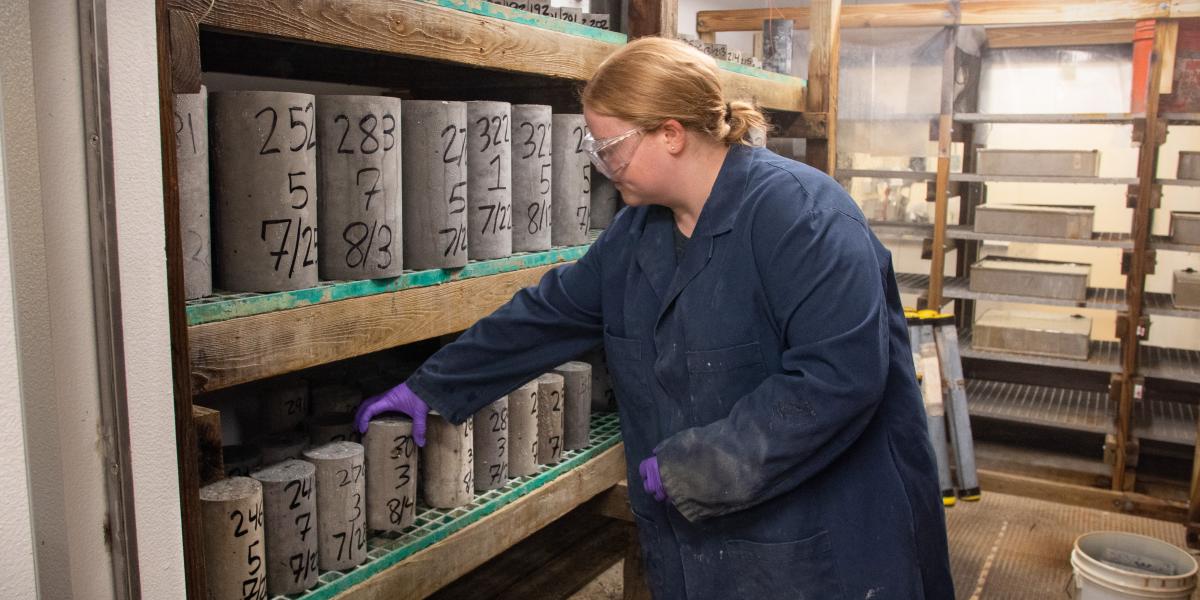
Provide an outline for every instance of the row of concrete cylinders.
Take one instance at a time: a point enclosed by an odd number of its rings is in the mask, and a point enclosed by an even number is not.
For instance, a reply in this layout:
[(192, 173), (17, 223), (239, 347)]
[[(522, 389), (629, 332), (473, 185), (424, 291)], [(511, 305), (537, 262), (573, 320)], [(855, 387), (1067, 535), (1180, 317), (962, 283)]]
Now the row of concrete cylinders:
[[(315, 447), (272, 456), (265, 468), (223, 479), (201, 488), (207, 575), (210, 597), (251, 597), (298, 593), (315, 586), (321, 571), (351, 569), (368, 559), (368, 532), (402, 532), (414, 525), (418, 492), (429, 507), (448, 509), (470, 504), (478, 492), (504, 487), (510, 477), (537, 475), (542, 466), (560, 463), (564, 452), (588, 447), (593, 403), (592, 365), (573, 360), (531, 381), (489, 405), (462, 424), (454, 425), (434, 412), (429, 415), (426, 446), (418, 452), (412, 437), (412, 421), (406, 417), (387, 414), (373, 419), (361, 441), (314, 441)], [(289, 420), (276, 412), (278, 426), (286, 426)]]
[(190, 299), (211, 295), (213, 287), (230, 292), (269, 292), (309, 288), (321, 281), (393, 278), (408, 270), (463, 267), (469, 259), (482, 260), (587, 243), (589, 229), (606, 227), (620, 203), (614, 186), (593, 170), (582, 143), (587, 130), (582, 114), (553, 114), (551, 106), (484, 101), (461, 102), (404, 100), (389, 97), (249, 91), (202, 92), (175, 96), (175, 126), (186, 295)]

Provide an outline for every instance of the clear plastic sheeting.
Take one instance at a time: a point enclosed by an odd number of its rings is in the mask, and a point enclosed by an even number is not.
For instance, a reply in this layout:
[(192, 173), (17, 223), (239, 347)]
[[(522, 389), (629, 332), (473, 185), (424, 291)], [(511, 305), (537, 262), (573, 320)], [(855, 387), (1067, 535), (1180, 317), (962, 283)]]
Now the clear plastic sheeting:
[(1121, 45), (998, 49), (987, 52), (983, 62), (979, 113), (1127, 113), (1130, 108), (1132, 72), (1132, 45)]

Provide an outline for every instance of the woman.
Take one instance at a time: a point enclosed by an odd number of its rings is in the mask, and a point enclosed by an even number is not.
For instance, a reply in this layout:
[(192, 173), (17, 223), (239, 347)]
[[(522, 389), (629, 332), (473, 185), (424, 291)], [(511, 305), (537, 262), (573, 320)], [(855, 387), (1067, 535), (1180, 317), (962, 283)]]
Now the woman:
[(429, 359), (406, 383), (363, 404), (357, 421), (361, 431), (378, 412), (400, 411), (413, 416), (420, 444), (429, 406), (457, 423), (528, 380), (603, 343), (614, 382), (627, 461), (630, 492), (651, 589), (656, 598), (727, 599), (953, 598), (941, 502), (891, 257), (872, 234), (856, 204), (832, 179), (809, 167), (744, 144), (750, 129), (766, 127), (762, 115), (748, 103), (724, 101), (714, 61), (685, 44), (645, 37), (623, 47), (602, 64), (582, 95), (593, 165), (612, 179), (628, 205), (577, 263), (554, 270)]

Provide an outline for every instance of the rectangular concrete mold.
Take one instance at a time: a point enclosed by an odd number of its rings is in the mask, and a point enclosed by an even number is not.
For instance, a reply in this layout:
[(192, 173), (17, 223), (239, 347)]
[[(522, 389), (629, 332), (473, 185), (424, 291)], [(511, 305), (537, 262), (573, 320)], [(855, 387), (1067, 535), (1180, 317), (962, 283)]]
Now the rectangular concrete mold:
[(1004, 294), (1070, 300), (1081, 302), (1086, 301), (1088, 276), (1091, 266), (1083, 264), (992, 257), (981, 260), (972, 265), (969, 286), (971, 291), (981, 293)]
[(1177, 173), (1177, 179), (1183, 179), (1200, 180), (1200, 151), (1180, 151)]
[(1035, 236), (1074, 239), (1090, 239), (1093, 233), (1094, 209), (1078, 207), (1023, 206), (1013, 206), (985, 204), (977, 207), (974, 231), (982, 233)]
[(1175, 211), (1171, 213), (1170, 232), (1171, 241), (1175, 243), (1184, 244), (1196, 244), (1200, 245), (1200, 212), (1189, 212)]
[(1173, 285), (1172, 289), (1173, 303), (1176, 308), (1200, 310), (1200, 271), (1191, 268), (1175, 271), (1173, 275)]
[(973, 329), (973, 347), (978, 350), (987, 350), (1081, 360), (1087, 360), (1089, 351), (1091, 319), (1085, 316), (1025, 311), (992, 309), (978, 318)]
[(978, 151), (977, 173), (984, 175), (1051, 176), (1093, 177), (1098, 175), (1100, 158), (1099, 151), (1049, 150), (1002, 150), (984, 149)]

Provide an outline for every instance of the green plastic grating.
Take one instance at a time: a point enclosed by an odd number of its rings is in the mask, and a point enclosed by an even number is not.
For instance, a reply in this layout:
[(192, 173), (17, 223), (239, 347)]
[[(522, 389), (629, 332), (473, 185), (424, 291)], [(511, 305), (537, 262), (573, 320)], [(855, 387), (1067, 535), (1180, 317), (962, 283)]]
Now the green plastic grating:
[(304, 594), (288, 596), (277, 596), (272, 600), (325, 600), (330, 599), (443, 539), (552, 481), (575, 468), (584, 464), (620, 441), (619, 423), (617, 413), (599, 413), (592, 416), (589, 446), (581, 450), (564, 452), (562, 462), (552, 466), (543, 466), (541, 472), (535, 475), (510, 479), (508, 484), (502, 488), (477, 493), (472, 504), (451, 509), (436, 509), (418, 504), (414, 525), (402, 533), (391, 532), (373, 536), (368, 539), (368, 561), (351, 570), (320, 573), (318, 585)]
[(188, 302), (186, 308), (188, 325), (191, 326), (312, 305), (441, 284), (466, 279), (486, 276), (577, 260), (583, 256), (602, 230), (594, 229), (589, 232), (589, 243), (585, 245), (554, 248), (543, 252), (517, 253), (505, 258), (489, 260), (470, 261), (465, 267), (457, 269), (434, 269), (404, 272), (401, 276), (388, 279), (322, 282), (316, 287), (284, 292), (264, 293), (238, 293), (215, 290), (213, 295)]

